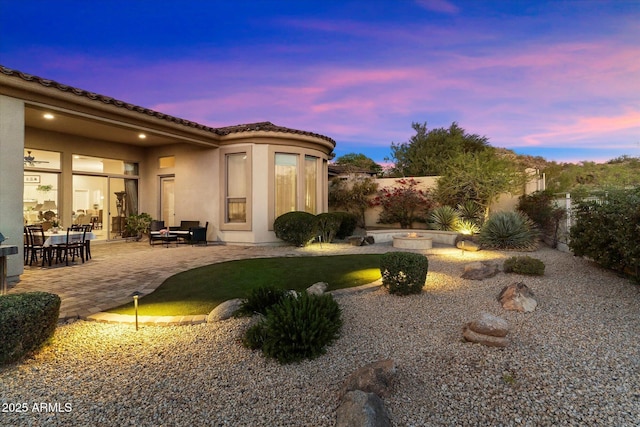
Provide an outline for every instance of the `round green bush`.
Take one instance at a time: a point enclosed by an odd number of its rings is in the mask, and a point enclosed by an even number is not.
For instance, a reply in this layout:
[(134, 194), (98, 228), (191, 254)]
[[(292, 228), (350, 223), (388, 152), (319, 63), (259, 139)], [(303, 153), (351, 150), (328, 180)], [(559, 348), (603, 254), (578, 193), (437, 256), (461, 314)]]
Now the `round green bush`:
[(316, 237), (317, 229), (317, 220), (316, 216), (307, 212), (297, 211), (293, 211), (284, 214), (275, 219), (274, 226), (274, 230), (277, 237), (288, 243), (294, 244), (296, 246), (305, 246), (311, 242)]
[(417, 294), (421, 292), (426, 280), (428, 269), (428, 261), (427, 257), (419, 254), (407, 252), (388, 252), (381, 257), (381, 264), (380, 269), (382, 277), (382, 285), (392, 294), (400, 295)]
[(342, 217), (339, 213), (329, 212), (327, 213), (322, 213), (317, 215), (318, 233), (321, 238), (321, 242), (330, 243), (334, 240), (340, 228), (342, 221)]
[(357, 215), (347, 212), (333, 212), (333, 214), (338, 216), (341, 220), (340, 225), (335, 237), (338, 239), (343, 240), (352, 235), (357, 227), (358, 219)]
[(491, 215), (483, 225), (479, 235), (479, 240), (482, 246), (486, 248), (514, 250), (534, 250), (536, 247), (536, 241), (538, 237), (538, 233), (532, 221), (523, 213), (518, 211), (514, 212), (499, 212)]
[(514, 273), (528, 275), (543, 275), (545, 270), (545, 264), (541, 260), (527, 256), (515, 256), (505, 260), (503, 266), (503, 271), (506, 273)]
[(248, 329), (243, 340), (247, 346), (261, 347), (264, 355), (275, 359), (282, 364), (300, 361), (304, 359), (313, 359), (325, 353), (325, 348), (338, 338), (342, 323), (340, 307), (330, 294), (319, 295), (310, 295), (305, 292), (294, 296), (289, 295), (279, 303), (269, 308), (265, 319)]
[(28, 293), (0, 296), (0, 365), (11, 363), (19, 360), (27, 354), (37, 349), (54, 333), (58, 319), (61, 301), (58, 295), (44, 292), (32, 292)]

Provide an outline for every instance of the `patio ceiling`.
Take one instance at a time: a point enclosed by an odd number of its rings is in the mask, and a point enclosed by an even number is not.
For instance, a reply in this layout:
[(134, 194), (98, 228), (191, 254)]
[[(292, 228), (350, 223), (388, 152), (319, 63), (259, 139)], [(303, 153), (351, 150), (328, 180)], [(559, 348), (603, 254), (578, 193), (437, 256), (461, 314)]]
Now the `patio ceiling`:
[[(212, 137), (208, 142), (200, 141), (195, 141), (191, 138), (185, 138), (179, 135), (162, 132), (144, 126), (140, 126), (104, 119), (83, 114), (64, 111), (43, 106), (26, 105), (25, 110), (25, 126), (55, 132), (79, 136), (90, 139), (147, 147), (164, 145), (182, 142), (192, 143), (197, 142), (209, 145), (216, 145)], [(54, 115), (53, 119), (47, 119), (43, 116), (46, 112)], [(146, 137), (143, 139), (138, 136), (143, 133)]]

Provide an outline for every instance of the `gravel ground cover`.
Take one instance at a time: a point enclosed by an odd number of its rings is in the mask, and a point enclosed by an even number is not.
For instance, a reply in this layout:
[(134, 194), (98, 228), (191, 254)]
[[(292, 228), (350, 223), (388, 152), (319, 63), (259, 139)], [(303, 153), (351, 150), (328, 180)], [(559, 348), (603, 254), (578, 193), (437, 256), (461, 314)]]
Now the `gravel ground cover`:
[[(398, 366), (394, 392), (385, 402), (395, 426), (555, 426), (559, 425), (640, 426), (640, 287), (565, 253), (546, 248), (527, 254), (545, 261), (547, 271), (542, 278), (502, 274), (479, 282), (460, 279), (464, 264), (481, 259), (500, 262), (515, 253), (483, 251), (462, 256), (460, 250), (442, 251), (429, 256), (430, 266), (424, 293), (405, 297), (390, 296), (382, 290), (336, 295), (343, 311), (344, 325), (341, 338), (319, 359), (283, 366), (241, 346), (239, 339), (250, 320), (232, 319), (214, 324), (174, 327), (142, 327), (137, 333), (133, 326), (78, 321), (58, 328), (51, 344), (31, 358), (0, 370), (0, 426), (62, 425), (67, 426), (334, 426), (339, 390), (345, 378), (358, 367), (383, 358), (393, 358)], [(484, 311), (502, 317), (511, 324), (510, 345), (502, 350), (461, 341), (461, 327)], [(535, 313), (504, 312), (495, 298), (503, 286), (520, 281), (530, 286), (539, 304)]]

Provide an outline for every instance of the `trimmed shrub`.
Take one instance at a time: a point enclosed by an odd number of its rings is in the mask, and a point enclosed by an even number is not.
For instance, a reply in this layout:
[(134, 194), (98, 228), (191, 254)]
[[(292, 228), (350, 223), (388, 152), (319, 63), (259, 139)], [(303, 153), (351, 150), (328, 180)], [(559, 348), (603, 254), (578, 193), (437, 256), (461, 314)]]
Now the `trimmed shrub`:
[(503, 271), (506, 273), (514, 273), (526, 275), (543, 275), (545, 270), (545, 264), (541, 260), (527, 256), (515, 256), (505, 260), (503, 266)]
[(319, 295), (310, 295), (305, 292), (294, 296), (288, 296), (279, 303), (268, 309), (265, 319), (248, 329), (242, 342), (249, 348), (262, 348), (263, 354), (267, 357), (273, 358), (282, 364), (300, 361), (304, 359), (313, 359), (325, 353), (326, 347), (338, 338), (342, 323), (340, 307), (330, 294)]
[(286, 242), (300, 247), (308, 244), (315, 238), (317, 231), (317, 220), (316, 216), (307, 212), (297, 211), (293, 211), (284, 214), (275, 219), (274, 225), (274, 229), (276, 236)]
[(342, 221), (342, 216), (337, 213), (323, 213), (316, 215), (318, 227), (318, 232), (321, 238), (321, 242), (331, 243), (334, 239), (340, 228)]
[(496, 249), (519, 250), (534, 250), (536, 247), (536, 242), (538, 235), (533, 223), (526, 215), (520, 212), (499, 212), (490, 216), (488, 220), (484, 223), (479, 235), (479, 241), (483, 247)]
[(554, 202), (555, 196), (549, 191), (538, 191), (527, 195), (520, 196), (517, 209), (527, 215), (535, 224), (540, 231), (551, 238), (553, 248), (557, 248), (559, 229), (561, 220), (566, 216), (566, 209), (556, 206)]
[(419, 254), (406, 252), (388, 252), (381, 257), (381, 264), (380, 269), (382, 277), (382, 285), (392, 294), (400, 295), (417, 294), (421, 292), (426, 280), (428, 269), (428, 259), (424, 256)]
[(280, 302), (286, 295), (287, 291), (283, 289), (277, 288), (274, 286), (262, 286), (252, 290), (246, 299), (242, 303), (237, 313), (239, 315), (252, 315), (257, 313), (265, 315), (268, 308)]
[(450, 206), (440, 206), (432, 211), (429, 217), (429, 221), (432, 229), (444, 231), (454, 231), (460, 219), (458, 212)]
[(637, 243), (637, 237), (640, 233), (640, 187), (632, 190), (612, 190), (599, 201), (583, 201), (578, 204), (575, 213), (575, 224), (571, 227), (569, 247), (576, 256), (586, 256), (603, 267), (625, 274), (635, 276), (636, 280), (640, 282), (640, 247)]
[(0, 297), (0, 365), (11, 363), (19, 360), (29, 353), (39, 348), (54, 333), (58, 319), (61, 301), (58, 295), (44, 292), (32, 292), (30, 293), (6, 295)]
[(357, 226), (358, 219), (357, 215), (347, 212), (333, 212), (333, 214), (337, 215), (341, 220), (340, 226), (336, 234), (335, 238), (342, 240), (345, 239), (353, 234)]

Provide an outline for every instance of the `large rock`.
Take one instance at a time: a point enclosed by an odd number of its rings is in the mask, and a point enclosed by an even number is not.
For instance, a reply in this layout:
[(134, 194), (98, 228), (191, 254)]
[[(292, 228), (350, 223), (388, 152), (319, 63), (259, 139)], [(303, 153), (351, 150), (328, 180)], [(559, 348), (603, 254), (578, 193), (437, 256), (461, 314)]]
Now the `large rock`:
[(219, 305), (212, 310), (209, 314), (207, 318), (207, 322), (209, 323), (227, 319), (233, 316), (240, 307), (243, 301), (242, 299), (232, 299), (224, 302)]
[(501, 318), (492, 315), (488, 313), (481, 313), (480, 318), (473, 321), (468, 324), (468, 328), (477, 333), (480, 334), (496, 337), (505, 337), (509, 331), (509, 325), (507, 321)]
[(364, 237), (362, 236), (350, 236), (349, 238), (348, 236), (348, 241), (351, 246), (362, 246), (362, 245), (364, 241)]
[(364, 366), (355, 371), (346, 379), (341, 391), (341, 395), (345, 395), (348, 391), (359, 390), (374, 393), (382, 397), (390, 396), (396, 371), (395, 362), (391, 359), (385, 359), (377, 361)]
[(307, 294), (318, 295), (322, 295), (326, 290), (328, 286), (329, 285), (325, 282), (317, 282), (306, 289)]
[(479, 262), (481, 261), (468, 264), (464, 267), (464, 271), (461, 277), (465, 279), (474, 280), (481, 280), (495, 276), (499, 271), (498, 267), (496, 264), (489, 262)]
[(343, 398), (342, 402), (338, 408), (336, 414), (336, 427), (384, 427), (391, 426), (389, 415), (381, 398), (374, 393), (369, 393), (359, 390), (349, 391)]
[(495, 347), (506, 347), (508, 344), (508, 339), (505, 337), (497, 337), (478, 333), (470, 329), (468, 325), (463, 328), (463, 337), (466, 341), (483, 344), (483, 345)]
[(373, 236), (349, 236), (348, 239), (349, 244), (353, 246), (365, 246), (370, 245), (375, 243), (375, 240)]
[(456, 247), (465, 251), (475, 252), (480, 250), (480, 246), (476, 243), (470, 240), (461, 240), (456, 243)]
[(522, 312), (533, 312), (537, 306), (537, 302), (533, 297), (533, 293), (524, 283), (520, 282), (504, 287), (498, 296), (498, 300), (504, 309)]

